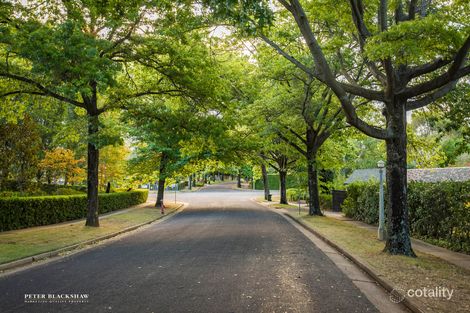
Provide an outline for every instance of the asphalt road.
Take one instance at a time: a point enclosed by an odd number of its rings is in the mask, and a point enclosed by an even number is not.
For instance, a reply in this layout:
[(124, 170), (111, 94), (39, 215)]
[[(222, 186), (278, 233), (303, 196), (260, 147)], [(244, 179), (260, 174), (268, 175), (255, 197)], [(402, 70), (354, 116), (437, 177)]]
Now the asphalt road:
[[(378, 312), (360, 291), (332, 262), (324, 253), (281, 216), (249, 201), (259, 193), (230, 190), (226, 184), (209, 188), (196, 192), (178, 194), (178, 200), (188, 202), (189, 206), (182, 212), (167, 220), (130, 235), (81, 252), (0, 278), (0, 312), (159, 312)], [(25, 303), (25, 294), (89, 294), (88, 303)]]

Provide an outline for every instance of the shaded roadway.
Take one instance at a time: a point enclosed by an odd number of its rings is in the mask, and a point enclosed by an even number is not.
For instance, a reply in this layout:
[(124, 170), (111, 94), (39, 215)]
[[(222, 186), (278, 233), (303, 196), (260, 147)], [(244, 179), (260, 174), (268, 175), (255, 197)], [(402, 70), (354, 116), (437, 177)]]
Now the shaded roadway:
[[(262, 195), (258, 192), (232, 190), (233, 185), (225, 184), (208, 186), (197, 192), (177, 193), (178, 200), (188, 202), (189, 206), (184, 211), (169, 219), (127, 236), (72, 255), (0, 278), (0, 312), (284, 312), (378, 312), (375, 308), (351, 281), (332, 262), (324, 253), (281, 216), (254, 203), (249, 199)], [(89, 294), (88, 303), (24, 303), (24, 294)], [(169, 193), (167, 197), (172, 200), (173, 195)]]

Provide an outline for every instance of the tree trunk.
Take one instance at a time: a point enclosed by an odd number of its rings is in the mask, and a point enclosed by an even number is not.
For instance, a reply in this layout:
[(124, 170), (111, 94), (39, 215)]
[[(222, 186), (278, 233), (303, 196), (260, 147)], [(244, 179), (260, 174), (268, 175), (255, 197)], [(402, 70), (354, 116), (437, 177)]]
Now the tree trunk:
[(111, 185), (110, 181), (109, 183), (108, 181), (106, 189), (106, 193), (110, 193)]
[(163, 208), (164, 210), (164, 201), (163, 203), (164, 197), (164, 193), (166, 176), (166, 172), (167, 158), (165, 153), (162, 153), (161, 156), (159, 170), (158, 188), (157, 193), (157, 198), (156, 202), (155, 207), (160, 208), (161, 208), (162, 213), (164, 213)]
[(387, 107), (388, 117), (388, 127), (393, 130), (394, 138), (386, 140), (387, 159), (386, 176), (387, 198), (387, 238), (386, 245), (384, 250), (392, 254), (397, 254), (411, 256), (416, 256), (413, 251), (411, 245), (408, 216), (407, 197), (407, 156), (406, 113), (404, 103), (396, 103), (393, 108)]
[(268, 200), (270, 192), (269, 186), (269, 182), (266, 168), (265, 164), (261, 164), (262, 176), (264, 192), (264, 199), (267, 200)]
[(160, 208), (162, 209), (162, 213), (163, 211), (163, 205), (164, 193), (165, 183), (165, 179), (164, 175), (159, 175), (158, 183), (157, 198), (156, 202), (155, 207)]
[(191, 174), (188, 178), (188, 189), (191, 190), (192, 190), (192, 176)]
[(320, 209), (319, 198), (318, 178), (316, 164), (316, 155), (311, 153), (307, 156), (307, 160), (308, 166), (307, 165), (308, 177), (308, 187), (309, 199), (308, 203), (309, 207), (309, 215), (323, 215)]
[(88, 132), (89, 140), (87, 148), (88, 149), (87, 154), (88, 155), (87, 162), (87, 208), (88, 210), (87, 215), (86, 226), (99, 227), (98, 206), (98, 178), (99, 156), (99, 150), (96, 146), (92, 141), (95, 141), (98, 132), (99, 124), (99, 120), (98, 115), (88, 113)]
[(240, 188), (242, 187), (241, 182), (241, 173), (239, 172), (237, 176), (237, 187)]
[(226, 174), (222, 174), (221, 177), (221, 181), (224, 181), (224, 175)]
[(287, 171), (281, 170), (280, 172), (279, 170), (280, 184), (280, 204), (288, 204), (287, 200), (286, 189), (286, 183)]

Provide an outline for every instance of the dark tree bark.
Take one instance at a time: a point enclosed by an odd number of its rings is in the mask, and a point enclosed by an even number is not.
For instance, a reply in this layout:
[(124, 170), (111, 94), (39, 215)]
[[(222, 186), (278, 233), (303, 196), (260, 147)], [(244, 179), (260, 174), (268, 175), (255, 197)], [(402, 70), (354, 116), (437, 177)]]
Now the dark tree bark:
[(407, 147), (406, 124), (406, 117), (405, 104), (401, 102), (397, 102), (394, 106), (387, 106), (388, 120), (388, 126), (393, 130), (394, 136), (386, 141), (387, 161), (386, 176), (387, 198), (388, 196), (387, 209), (387, 239), (384, 251), (387, 251), (392, 254), (398, 254), (410, 256), (415, 256), (411, 246), (407, 201)]
[(160, 208), (161, 208), (163, 214), (164, 205), (164, 201), (163, 203), (164, 198), (164, 194), (166, 175), (167, 158), (166, 154), (162, 152), (161, 157), (159, 169), (158, 187), (157, 194), (157, 198), (156, 202), (155, 207)]
[(308, 126), (306, 132), (306, 152), (305, 156), (307, 161), (309, 202), (308, 200), (309, 210), (309, 215), (323, 215), (320, 209), (318, 179), (317, 156), (317, 152), (320, 147), (329, 136), (329, 133), (324, 133), (320, 135), (317, 130), (312, 127)]
[(286, 190), (286, 185), (287, 171), (281, 170), (280, 172), (279, 170), (280, 186), (280, 204), (288, 204)]
[(221, 174), (221, 181), (224, 181), (224, 175), (226, 174)]
[(109, 182), (108, 181), (106, 189), (106, 193), (110, 193), (111, 187), (111, 183)]
[(267, 200), (269, 199), (270, 190), (269, 187), (269, 183), (266, 166), (265, 164), (261, 164), (262, 176), (264, 192), (264, 199)]
[(242, 173), (238, 172), (237, 177), (237, 187), (240, 188), (242, 187), (241, 182), (241, 174)]
[(158, 183), (157, 198), (156, 202), (155, 207), (163, 209), (164, 192), (165, 184), (165, 180), (166, 180), (164, 175), (159, 175)]
[(316, 163), (316, 154), (307, 157), (308, 167), (307, 165), (308, 177), (308, 187), (309, 199), (308, 203), (309, 207), (309, 215), (319, 215), (319, 216), (323, 215), (320, 209), (319, 196), (318, 179)]
[[(98, 178), (99, 156), (99, 150), (93, 142), (89, 141), (87, 147), (88, 151), (87, 168), (87, 208), (88, 210), (87, 215), (86, 226), (99, 227), (98, 206)], [(88, 131), (89, 139), (95, 139), (98, 132), (99, 126), (99, 119), (96, 113), (89, 110), (88, 117)]]

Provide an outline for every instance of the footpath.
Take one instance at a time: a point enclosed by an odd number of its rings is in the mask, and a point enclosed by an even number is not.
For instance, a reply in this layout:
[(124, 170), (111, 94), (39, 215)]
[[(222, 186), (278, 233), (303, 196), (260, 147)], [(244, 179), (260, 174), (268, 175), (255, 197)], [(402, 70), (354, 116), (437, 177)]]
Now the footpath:
[(323, 212), (325, 216), (321, 217), (308, 215), (308, 209), (305, 204), (301, 205), (299, 210), (298, 204), (280, 205), (273, 202), (262, 201), (258, 199), (258, 203), (286, 216), (300, 225), (315, 236), (343, 255), (390, 293), (390, 301), (402, 302), (411, 312), (470, 312), (470, 256), (452, 251), (426, 243), (420, 240), (413, 239), (412, 244), (417, 257), (413, 258), (404, 256), (393, 255), (383, 252), (384, 242), (377, 240), (377, 228), (373, 226), (347, 218), (340, 213), (330, 212)]
[[(411, 238), (413, 249), (427, 254), (433, 255), (446, 261), (462, 268), (470, 271), (470, 255), (465, 254), (456, 252), (437, 246), (431, 244), (418, 239)], [(367, 229), (373, 232), (377, 232), (377, 227), (363, 222), (354, 220), (345, 216), (342, 212), (338, 212), (324, 211), (323, 214), (328, 217), (336, 219), (356, 226), (362, 228)], [(290, 213), (288, 214), (294, 217), (297, 213), (298, 218), (298, 206), (296, 209), (292, 208), (285, 209)], [(307, 207), (303, 206), (304, 213), (307, 209)], [(294, 203), (290, 203), (290, 205), (294, 206)], [(301, 208), (302, 211), (302, 205)]]

